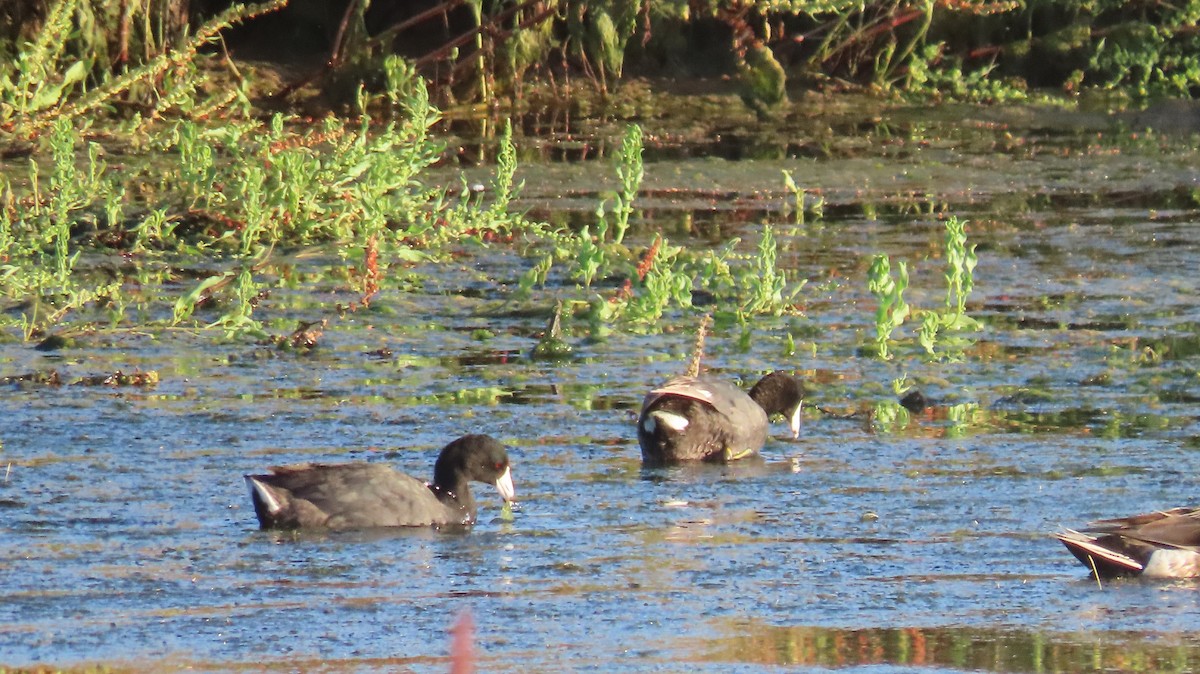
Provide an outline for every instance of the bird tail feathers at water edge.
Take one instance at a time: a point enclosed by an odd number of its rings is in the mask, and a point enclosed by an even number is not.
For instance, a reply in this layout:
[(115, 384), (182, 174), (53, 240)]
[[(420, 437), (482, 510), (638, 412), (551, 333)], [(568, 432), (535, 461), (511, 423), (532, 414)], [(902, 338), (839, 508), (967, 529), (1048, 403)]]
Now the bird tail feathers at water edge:
[(252, 475), (245, 475), (244, 478), (249, 489), (256, 514), (261, 524), (271, 520), (284, 511), (292, 504), (286, 491), (281, 492), (260, 479), (266, 476)]
[(1056, 532), (1052, 535), (1059, 540), (1071, 551), (1078, 556), (1082, 555), (1092, 557), (1131, 571), (1142, 571), (1144, 568), (1143, 564), (1129, 556), (1102, 546), (1096, 542), (1096, 538), (1087, 534), (1071, 529), (1066, 529), (1062, 532)]

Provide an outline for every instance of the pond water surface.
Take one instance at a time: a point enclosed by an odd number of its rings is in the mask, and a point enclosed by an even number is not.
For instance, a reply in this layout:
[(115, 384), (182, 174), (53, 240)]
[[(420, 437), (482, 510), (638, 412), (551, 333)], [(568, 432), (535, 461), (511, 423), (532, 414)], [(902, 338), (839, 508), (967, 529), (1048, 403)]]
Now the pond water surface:
[[(104, 665), (119, 671), (449, 671), (449, 628), (469, 612), (481, 671), (705, 672), (852, 669), (873, 671), (1194, 671), (1200, 667), (1200, 582), (1096, 582), (1047, 532), (1095, 519), (1195, 503), (1200, 443), (1199, 161), (1191, 138), (1130, 133), (1108, 119), (1037, 110), (891, 110), (884, 119), (849, 116), (828, 127), (843, 140), (815, 153), (812, 142), (761, 143), (763, 157), (721, 158), (649, 138), (644, 216), (629, 241), (644, 246), (660, 230), (675, 243), (702, 248), (737, 235), (751, 252), (766, 221), (774, 224), (782, 268), (803, 287), (800, 316), (758, 319), (749, 338), (719, 322), (705, 344), (709, 370), (742, 383), (780, 367), (808, 380), (808, 409), (798, 441), (777, 424), (759, 464), (643, 471), (632, 422), (644, 392), (686, 366), (697, 312), (668, 314), (666, 331), (588, 339), (586, 325), (567, 320), (574, 357), (553, 363), (529, 357), (556, 299), (576, 292), (560, 282), (515, 300), (517, 279), (532, 263), (509, 246), (465, 247), (453, 264), (412, 266), (366, 310), (334, 320), (312, 352), (292, 353), (188, 331), (88, 336), (69, 348), (43, 353), (15, 340), (0, 344), (0, 377), (56, 370), (67, 386), (8, 380), (0, 404), (0, 667)], [(480, 523), (466, 534), (419, 531), (293, 535), (258, 531), (241, 475), (272, 465), (309, 460), (375, 460), (427, 478), (439, 447), (464, 432), (491, 433), (510, 446), (519, 503), (508, 520), (493, 489), (479, 485)], [(942, 224), (936, 211), (963, 217), (980, 256), (968, 312), (984, 326), (944, 361), (923, 359), (910, 325), (898, 331), (897, 358), (884, 363), (862, 349), (873, 337), (875, 304), (865, 286), (872, 254), (909, 262), (911, 304), (936, 308), (943, 300)], [(261, 311), (280, 323), (310, 318), (351, 295), (330, 271), (344, 264), (332, 251), (310, 251), (276, 260), (277, 282)], [(523, 165), (524, 206), (540, 218), (578, 220), (594, 209), (609, 164), (604, 160)], [(928, 411), (892, 423), (870, 412), (895, 398), (890, 382), (903, 375), (937, 403)], [(784, 210), (781, 168), (826, 199), (824, 217), (798, 226)], [(142, 369), (160, 373), (154, 387), (69, 385), (82, 377)], [(181, 293), (183, 281), (144, 292)]]

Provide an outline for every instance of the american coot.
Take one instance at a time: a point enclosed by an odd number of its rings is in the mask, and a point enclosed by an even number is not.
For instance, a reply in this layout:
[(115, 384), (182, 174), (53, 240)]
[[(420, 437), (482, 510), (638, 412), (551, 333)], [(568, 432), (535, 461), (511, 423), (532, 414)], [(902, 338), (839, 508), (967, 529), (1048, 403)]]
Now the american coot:
[(728, 462), (755, 454), (767, 440), (769, 416), (780, 413), (787, 419), (794, 437), (798, 437), (804, 391), (798, 379), (784, 372), (773, 372), (763, 377), (747, 394), (734, 385), (707, 377), (679, 377), (652, 391), (645, 397), (638, 422), (638, 437), (644, 464), (659, 465), (691, 461)]
[(1143, 576), (1153, 578), (1186, 578), (1200, 576), (1200, 507), (1182, 507), (1169, 510), (1128, 517), (1096, 521), (1081, 530), (1068, 530), (1052, 534), (1099, 579), (1127, 576)]
[(261, 528), (329, 528), (338, 529), (398, 526), (420, 526), (475, 523), (477, 508), (469, 488), (470, 480), (494, 484), (504, 501), (512, 501), (515, 493), (508, 457), (503, 445), (488, 435), (466, 435), (443, 447), (435, 465), (433, 482), (428, 484), (385, 465), (362, 462), (339, 464), (303, 464), (271, 468), (271, 474), (245, 476)]

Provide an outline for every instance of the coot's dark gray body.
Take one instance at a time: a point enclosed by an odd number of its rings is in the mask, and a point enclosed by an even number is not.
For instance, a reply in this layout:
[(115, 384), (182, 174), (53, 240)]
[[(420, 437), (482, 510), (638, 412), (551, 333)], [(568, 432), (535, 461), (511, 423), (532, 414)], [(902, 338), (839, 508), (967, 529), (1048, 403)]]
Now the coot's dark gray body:
[(494, 484), (505, 501), (513, 500), (514, 490), (508, 458), (503, 445), (487, 435), (467, 435), (452, 442), (442, 450), (435, 465), (433, 484), (428, 484), (385, 465), (361, 462), (340, 464), (302, 464), (272, 468), (269, 474), (245, 476), (261, 528), (322, 528), (339, 529), (473, 524), (478, 510), (468, 485), (471, 480)]
[(1054, 534), (1080, 562), (1099, 578), (1138, 576), (1158, 578), (1188, 578), (1200, 576), (1200, 507), (1182, 507), (1169, 510), (1094, 522), (1080, 530), (1068, 530)]
[(774, 372), (762, 378), (748, 394), (732, 384), (709, 377), (679, 377), (652, 391), (645, 397), (638, 423), (638, 437), (644, 464), (661, 465), (693, 461), (726, 462), (754, 455), (764, 445), (768, 435), (769, 415), (782, 414), (788, 419), (794, 437), (798, 435), (803, 389), (797, 379), (783, 372)]

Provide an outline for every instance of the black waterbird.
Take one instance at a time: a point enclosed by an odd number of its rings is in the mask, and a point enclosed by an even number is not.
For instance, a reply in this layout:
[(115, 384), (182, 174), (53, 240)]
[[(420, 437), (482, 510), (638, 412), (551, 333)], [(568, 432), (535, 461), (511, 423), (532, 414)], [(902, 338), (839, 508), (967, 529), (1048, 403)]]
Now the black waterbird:
[(336, 464), (307, 463), (273, 468), (269, 474), (245, 476), (261, 528), (307, 528), (351, 529), (355, 528), (456, 525), (474, 524), (477, 508), (469, 487), (470, 480), (493, 484), (506, 503), (512, 501), (515, 493), (507, 452), (501, 443), (488, 435), (465, 435), (446, 445), (435, 462), (433, 482), (428, 484), (385, 465), (363, 462)]
[(793, 437), (798, 437), (804, 391), (798, 379), (786, 373), (778, 371), (764, 376), (748, 394), (732, 384), (709, 377), (682, 376), (671, 380), (646, 395), (638, 420), (637, 431), (644, 465), (661, 465), (692, 461), (727, 462), (755, 455), (767, 439), (769, 418), (777, 413), (783, 415), (789, 424)]

